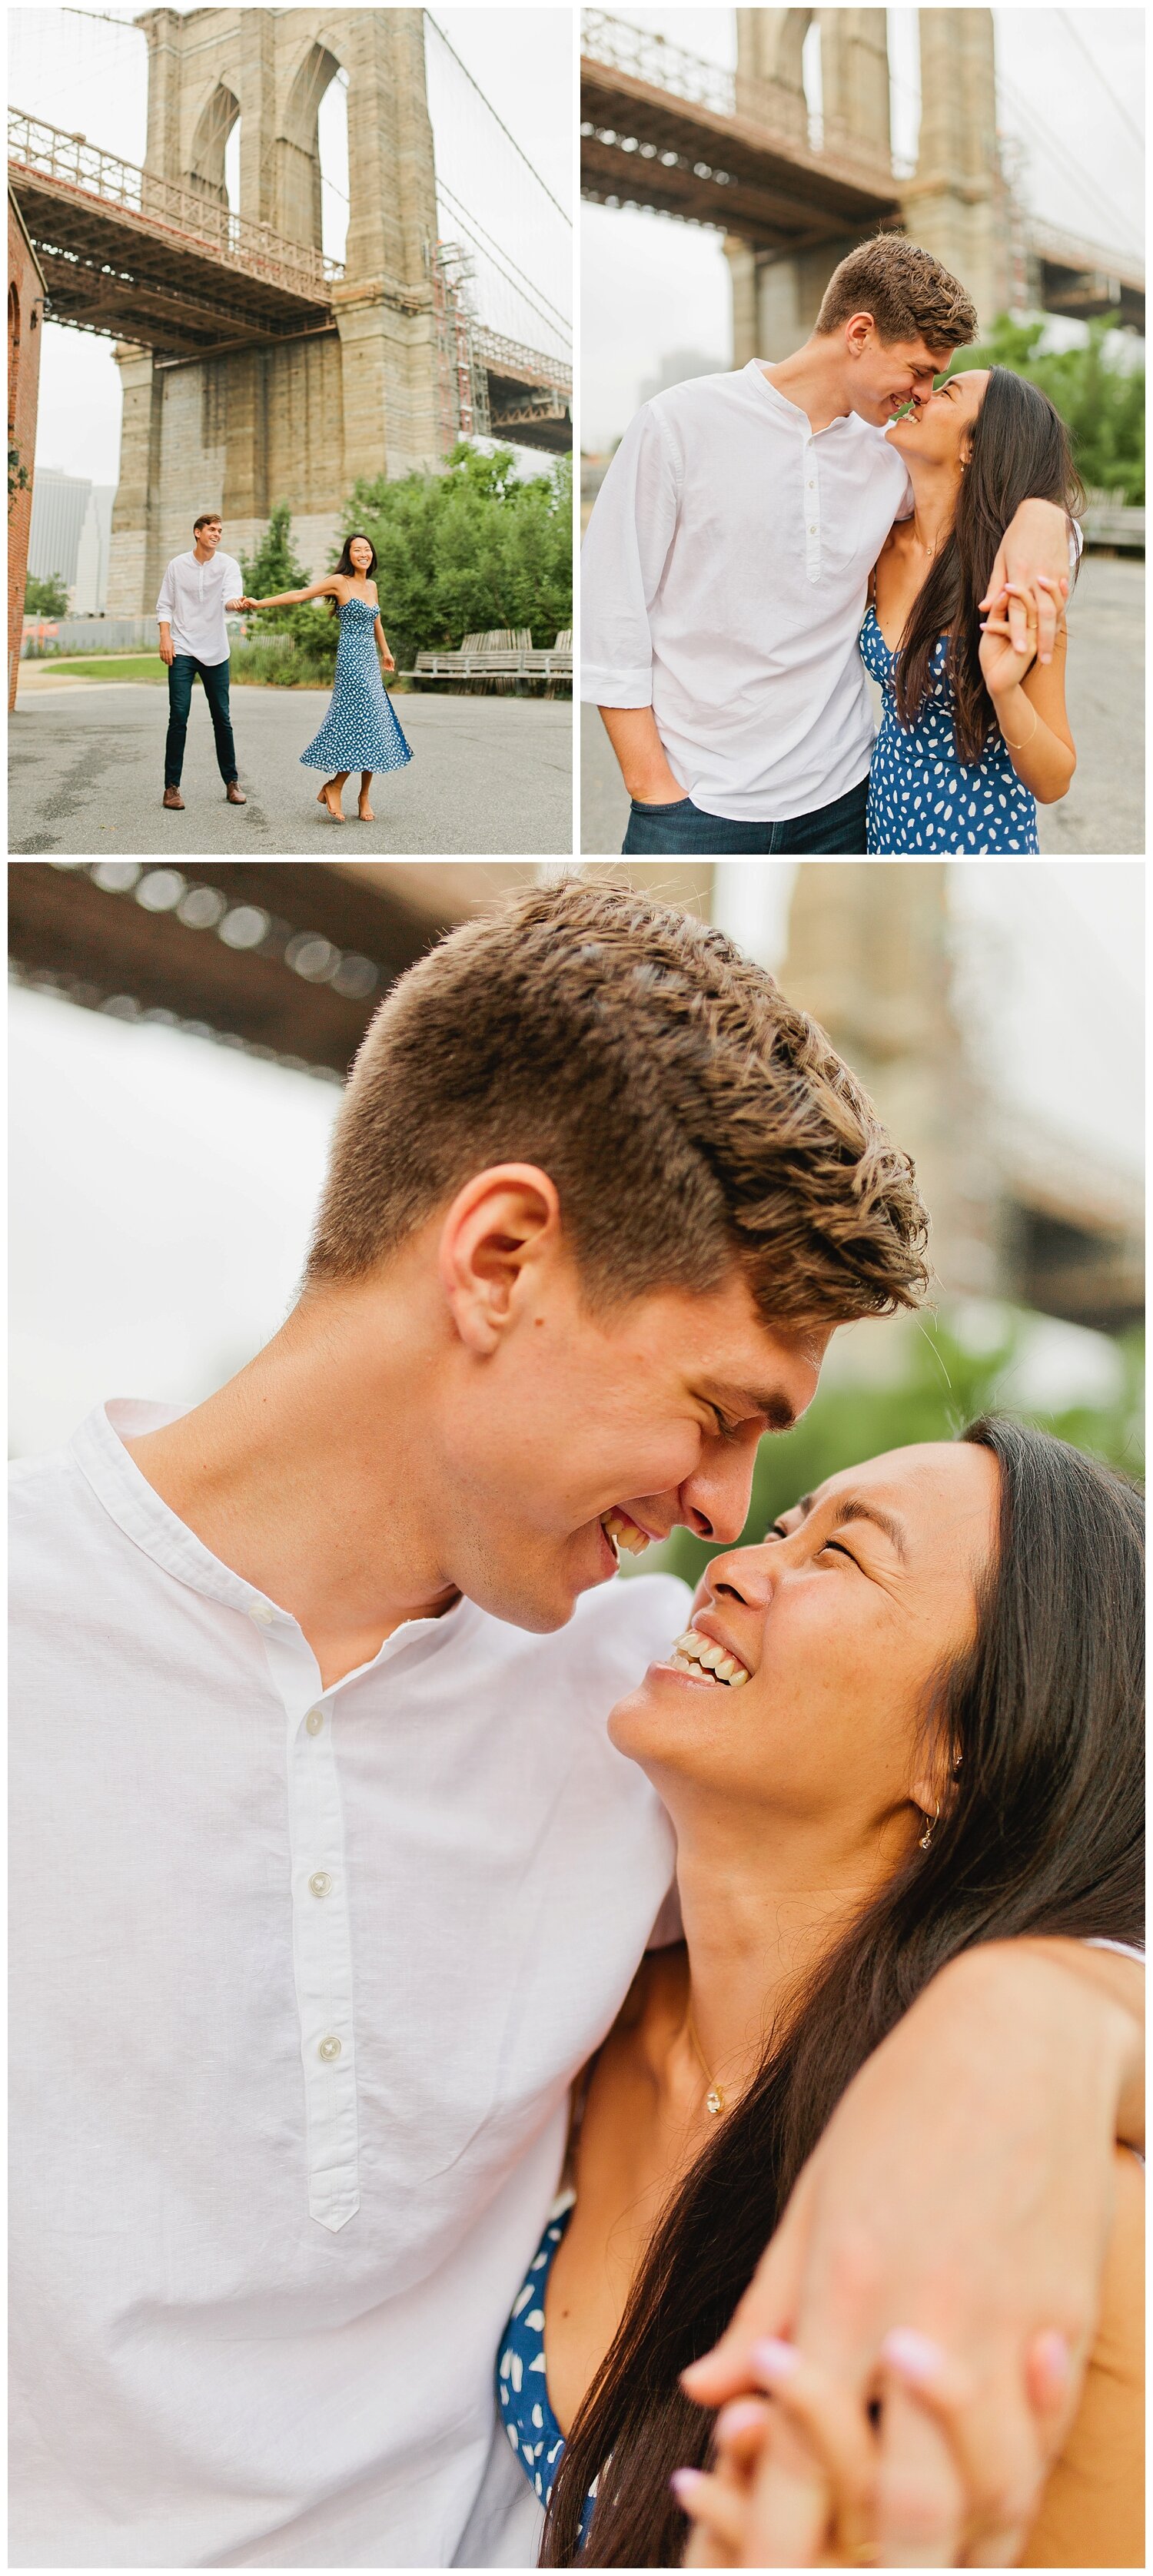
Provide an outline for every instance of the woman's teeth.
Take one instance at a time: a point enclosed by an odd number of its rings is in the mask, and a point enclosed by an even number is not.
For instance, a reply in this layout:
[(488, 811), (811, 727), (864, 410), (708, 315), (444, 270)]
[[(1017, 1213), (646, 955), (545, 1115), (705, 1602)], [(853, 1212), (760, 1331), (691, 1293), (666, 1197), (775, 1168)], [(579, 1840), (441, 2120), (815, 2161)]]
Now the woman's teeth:
[(616, 1548), (618, 1553), (623, 1549), (635, 1556), (645, 1551), (650, 1543), (648, 1536), (633, 1524), (623, 1519), (614, 1508), (601, 1516), (601, 1526)]
[(673, 1669), (696, 1671), (733, 1688), (743, 1686), (750, 1677), (749, 1672), (732, 1653), (690, 1627), (676, 1640), (671, 1662)]

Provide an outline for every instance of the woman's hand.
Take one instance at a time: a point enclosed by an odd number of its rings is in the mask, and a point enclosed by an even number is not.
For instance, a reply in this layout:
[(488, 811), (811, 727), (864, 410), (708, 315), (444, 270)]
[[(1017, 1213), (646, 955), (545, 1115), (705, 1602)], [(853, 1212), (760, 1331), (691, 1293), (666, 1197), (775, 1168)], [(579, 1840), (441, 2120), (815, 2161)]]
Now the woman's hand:
[(394, 656), (385, 644), (381, 649), (380, 656), (383, 669), (394, 673), (396, 667)]
[[(1015, 583), (1004, 583), (982, 624), (979, 657), (983, 677), (991, 698), (1003, 695), (1022, 682), (1037, 656), (1038, 642), (1038, 619), (1036, 609), (1028, 593)], [(1020, 647), (1014, 640), (1007, 613), (1010, 594), (1022, 602), (1025, 619), (1024, 637)], [(1038, 576), (1038, 587), (1047, 587)]]
[(742, 2398), (722, 2409), (715, 2424), (713, 2472), (679, 2472), (673, 2482), (677, 2498), (694, 2527), (683, 2563), (691, 2567), (730, 2567), (793, 2563), (789, 2557), (765, 2561), (754, 2552), (753, 2507), (757, 2481), (770, 2454), (787, 2466), (806, 2493), (810, 2565), (831, 2566), (874, 2564), (879, 2558), (874, 2518), (879, 2445), (868, 2419), (853, 2399), (847, 2400), (831, 2375), (803, 2359), (789, 2342), (769, 2340), (756, 2349), (755, 2368), (772, 2398)]

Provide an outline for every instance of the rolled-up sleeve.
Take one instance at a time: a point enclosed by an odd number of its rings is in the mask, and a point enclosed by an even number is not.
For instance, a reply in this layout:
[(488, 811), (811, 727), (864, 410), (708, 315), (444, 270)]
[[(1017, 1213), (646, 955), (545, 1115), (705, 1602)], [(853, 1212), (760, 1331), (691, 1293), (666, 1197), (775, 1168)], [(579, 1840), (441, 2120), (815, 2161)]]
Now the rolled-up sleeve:
[(173, 565), (171, 560), (165, 570), (155, 612), (158, 623), (166, 622), (171, 623), (175, 602), (175, 588), (173, 576)]
[(582, 551), (581, 698), (601, 706), (643, 708), (652, 704), (652, 651), (650, 616), (675, 530), (679, 495), (676, 461), (667, 433), (652, 405), (645, 405), (633, 420), (609, 466), (595, 504)]

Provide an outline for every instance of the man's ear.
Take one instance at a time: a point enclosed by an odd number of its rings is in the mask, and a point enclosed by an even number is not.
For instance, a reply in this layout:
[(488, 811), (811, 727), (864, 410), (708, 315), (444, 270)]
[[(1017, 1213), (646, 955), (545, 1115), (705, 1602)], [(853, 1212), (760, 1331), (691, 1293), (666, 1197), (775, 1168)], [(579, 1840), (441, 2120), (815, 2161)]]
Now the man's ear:
[(561, 1238), (560, 1201), (554, 1182), (540, 1167), (511, 1163), (489, 1168), (466, 1183), (453, 1200), (441, 1227), (438, 1261), (442, 1289), (460, 1342), (476, 1357), (490, 1357), (522, 1307), (526, 1289), (532, 1285), (542, 1263), (559, 1250)]

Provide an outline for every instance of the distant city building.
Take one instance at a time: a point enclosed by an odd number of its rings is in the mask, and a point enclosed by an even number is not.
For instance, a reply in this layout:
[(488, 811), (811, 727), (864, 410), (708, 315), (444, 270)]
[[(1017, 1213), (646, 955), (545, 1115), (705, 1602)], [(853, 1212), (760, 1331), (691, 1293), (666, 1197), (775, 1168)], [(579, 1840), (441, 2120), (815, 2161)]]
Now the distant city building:
[(676, 350), (659, 359), (657, 375), (643, 382), (639, 387), (638, 403), (642, 405), (678, 383), (704, 375), (725, 371), (728, 361), (716, 355), (707, 355), (695, 350)]
[(70, 591), (76, 579), (79, 546), (92, 488), (90, 481), (39, 465), (35, 470), (28, 554), (28, 575), (39, 580), (59, 576)]
[(106, 608), (110, 549), (112, 511), (117, 486), (89, 486), (88, 501), (78, 543), (75, 579), (71, 592), (70, 605), (73, 615), (104, 615)]

